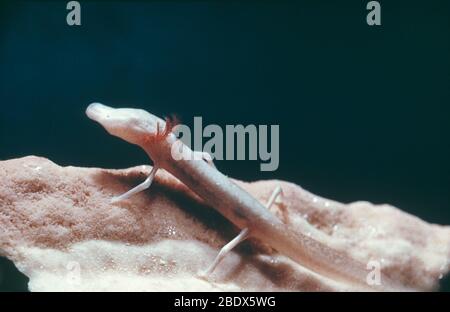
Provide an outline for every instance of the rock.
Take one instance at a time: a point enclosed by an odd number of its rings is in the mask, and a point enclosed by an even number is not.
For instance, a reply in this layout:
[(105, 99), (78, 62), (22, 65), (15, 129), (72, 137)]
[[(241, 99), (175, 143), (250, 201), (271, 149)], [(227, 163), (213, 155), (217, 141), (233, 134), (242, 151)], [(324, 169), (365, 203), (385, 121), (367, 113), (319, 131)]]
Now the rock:
[[(262, 243), (250, 240), (226, 257), (208, 280), (200, 279), (197, 274), (210, 264), (220, 248), (237, 234), (238, 230), (223, 217), (207, 206), (183, 184), (164, 170), (159, 171), (150, 189), (124, 202), (109, 204), (111, 197), (122, 193), (144, 180), (152, 167), (143, 166), (122, 170), (112, 170), (93, 168), (61, 167), (44, 158), (32, 156), (0, 162), (0, 253), (13, 261), (19, 269), (30, 278), (29, 287), (32, 291), (218, 291), (226, 290), (277, 291), (335, 291), (358, 290), (352, 286), (334, 281), (310, 271), (273, 251)], [(343, 204), (316, 196), (291, 183), (273, 180), (248, 183), (235, 181), (260, 201), (266, 202), (275, 186), (282, 185), (283, 195), (271, 211), (286, 223), (296, 229), (302, 228), (336, 248), (343, 248), (364, 263), (379, 263), (383, 272), (408, 287), (418, 290), (435, 290), (438, 282), (449, 270), (450, 242), (450, 227), (430, 224), (388, 205), (375, 205), (365, 202)]]

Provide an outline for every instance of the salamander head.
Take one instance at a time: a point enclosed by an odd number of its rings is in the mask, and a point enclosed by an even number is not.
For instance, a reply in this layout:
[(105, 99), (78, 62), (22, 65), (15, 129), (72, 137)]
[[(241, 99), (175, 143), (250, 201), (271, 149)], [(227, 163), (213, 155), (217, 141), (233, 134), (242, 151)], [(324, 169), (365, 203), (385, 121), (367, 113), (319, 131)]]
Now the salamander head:
[(149, 137), (157, 137), (161, 129), (165, 127), (165, 122), (159, 118), (141, 109), (123, 108), (116, 109), (99, 103), (92, 103), (86, 108), (86, 113), (89, 118), (101, 124), (110, 134), (118, 137), (130, 143), (140, 145), (142, 146)]

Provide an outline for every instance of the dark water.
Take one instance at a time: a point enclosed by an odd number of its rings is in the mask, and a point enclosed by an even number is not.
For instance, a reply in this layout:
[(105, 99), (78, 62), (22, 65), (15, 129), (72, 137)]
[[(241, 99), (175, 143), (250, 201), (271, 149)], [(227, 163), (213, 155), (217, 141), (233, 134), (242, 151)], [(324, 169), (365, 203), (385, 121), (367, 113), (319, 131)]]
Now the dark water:
[[(134, 2), (82, 1), (82, 27), (66, 26), (66, 1), (1, 1), (0, 9), (0, 160), (34, 154), (47, 157), (60, 165), (118, 167), (148, 163), (146, 156), (137, 148), (108, 135), (84, 115), (84, 108), (94, 100), (113, 106), (142, 107), (160, 116), (176, 112), (188, 126), (194, 116), (202, 116), (206, 124), (280, 124), (280, 166), (277, 171), (260, 173), (258, 161), (218, 161), (217, 166), (228, 175), (246, 180), (277, 178), (294, 182), (315, 193), (344, 202), (363, 199), (377, 203), (389, 203), (433, 223), (450, 224), (450, 141), (450, 1), (382, 1), (382, 26), (373, 28), (365, 24), (365, 1), (308, 1), (257, 1), (239, 2), (212, 1)], [(11, 271), (11, 265), (2, 260), (0, 267), (0, 290), (26, 289), (24, 279)]]

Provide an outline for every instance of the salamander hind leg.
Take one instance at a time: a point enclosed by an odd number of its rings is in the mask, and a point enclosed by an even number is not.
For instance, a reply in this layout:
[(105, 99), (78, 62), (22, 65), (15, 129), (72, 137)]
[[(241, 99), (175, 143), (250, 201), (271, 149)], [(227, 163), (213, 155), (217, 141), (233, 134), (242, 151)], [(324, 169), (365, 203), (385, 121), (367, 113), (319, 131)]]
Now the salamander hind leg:
[[(200, 278), (206, 278), (211, 275), (211, 274), (222, 260), (223, 260), (228, 253), (239, 244), (248, 238), (250, 233), (249, 229), (245, 228), (234, 238), (221, 249), (216, 257), (209, 267), (204, 271), (199, 273)], [(265, 206), (268, 210), (271, 207), (282, 192), (281, 186), (277, 186), (272, 193), (270, 197)]]

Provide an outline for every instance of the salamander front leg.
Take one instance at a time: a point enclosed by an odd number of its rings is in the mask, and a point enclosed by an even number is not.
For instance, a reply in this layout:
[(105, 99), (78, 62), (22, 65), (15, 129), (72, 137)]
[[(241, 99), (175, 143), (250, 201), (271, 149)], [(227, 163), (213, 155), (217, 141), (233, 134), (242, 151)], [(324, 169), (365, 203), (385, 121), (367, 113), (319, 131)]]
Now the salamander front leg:
[(112, 203), (116, 203), (124, 200), (127, 199), (135, 194), (136, 194), (145, 190), (150, 187), (158, 169), (160, 169), (158, 167), (154, 166), (151, 171), (149, 175), (145, 181), (132, 189), (121, 195), (113, 197), (110, 202)]
[[(207, 277), (214, 271), (217, 266), (229, 252), (239, 244), (245, 240), (249, 237), (249, 229), (245, 228), (233, 239), (222, 248), (212, 263), (207, 270), (199, 274), (202, 277)], [(266, 204), (266, 208), (269, 210), (282, 191), (281, 187), (277, 186), (272, 193), (269, 199)]]
[(216, 166), (214, 164), (212, 156), (208, 153), (206, 152), (194, 151), (194, 159), (199, 160), (203, 160), (205, 161), (214, 168), (216, 168)]

